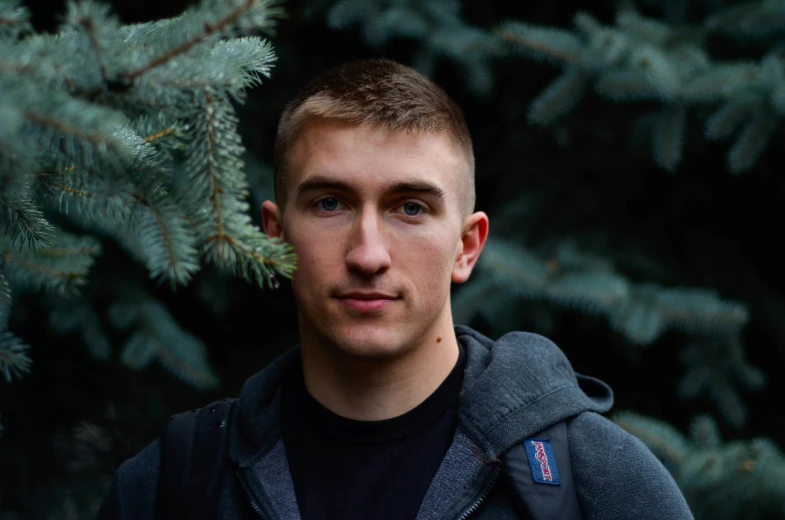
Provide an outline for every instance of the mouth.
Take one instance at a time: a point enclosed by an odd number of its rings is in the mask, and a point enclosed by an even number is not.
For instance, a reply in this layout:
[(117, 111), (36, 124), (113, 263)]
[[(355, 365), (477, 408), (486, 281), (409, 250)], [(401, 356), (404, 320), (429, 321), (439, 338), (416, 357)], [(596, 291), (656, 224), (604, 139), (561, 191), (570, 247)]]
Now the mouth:
[(397, 298), (385, 295), (378, 295), (374, 294), (370, 295), (352, 294), (337, 298), (344, 307), (354, 313), (367, 314), (381, 311), (391, 305)]

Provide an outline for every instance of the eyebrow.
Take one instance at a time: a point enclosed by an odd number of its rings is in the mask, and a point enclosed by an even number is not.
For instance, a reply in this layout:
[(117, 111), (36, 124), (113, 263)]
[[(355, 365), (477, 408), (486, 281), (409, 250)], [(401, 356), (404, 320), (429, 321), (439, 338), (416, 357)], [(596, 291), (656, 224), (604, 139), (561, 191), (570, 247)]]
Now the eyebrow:
[[(445, 198), (445, 193), (439, 186), (426, 181), (415, 180), (411, 181), (398, 182), (391, 184), (384, 189), (383, 196), (388, 196), (406, 193), (416, 193), (429, 194), (444, 202)], [(349, 184), (321, 175), (316, 175), (302, 182), (296, 189), (296, 196), (300, 197), (308, 192), (326, 190), (347, 193), (354, 193), (355, 191)]]

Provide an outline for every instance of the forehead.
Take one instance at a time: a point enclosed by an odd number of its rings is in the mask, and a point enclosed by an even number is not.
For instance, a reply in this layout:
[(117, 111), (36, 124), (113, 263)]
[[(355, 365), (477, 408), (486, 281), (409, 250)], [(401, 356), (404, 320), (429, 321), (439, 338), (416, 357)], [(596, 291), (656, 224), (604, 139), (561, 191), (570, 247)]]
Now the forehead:
[(379, 126), (359, 125), (333, 120), (309, 120), (305, 124), (290, 150), (287, 186), (289, 192), (296, 190), (299, 184), (314, 176), (326, 176), (350, 185), (356, 189), (366, 191), (381, 190), (391, 182), (425, 180), (437, 185), (451, 198), (457, 198), (460, 178), (467, 166), (462, 154), (446, 134), (440, 133), (425, 133), (409, 131), (391, 131)]

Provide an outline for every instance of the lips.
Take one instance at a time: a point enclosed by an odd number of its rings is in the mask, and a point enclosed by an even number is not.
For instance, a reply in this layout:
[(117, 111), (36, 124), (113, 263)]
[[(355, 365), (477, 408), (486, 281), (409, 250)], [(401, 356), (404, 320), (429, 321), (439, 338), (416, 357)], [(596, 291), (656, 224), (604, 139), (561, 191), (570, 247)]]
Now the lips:
[(351, 292), (338, 297), (344, 299), (368, 300), (387, 299), (395, 299), (395, 297), (384, 293), (376, 292), (369, 293), (355, 292)]
[(382, 293), (349, 293), (338, 298), (339, 300), (348, 310), (358, 313), (368, 313), (379, 312), (393, 303), (398, 298)]

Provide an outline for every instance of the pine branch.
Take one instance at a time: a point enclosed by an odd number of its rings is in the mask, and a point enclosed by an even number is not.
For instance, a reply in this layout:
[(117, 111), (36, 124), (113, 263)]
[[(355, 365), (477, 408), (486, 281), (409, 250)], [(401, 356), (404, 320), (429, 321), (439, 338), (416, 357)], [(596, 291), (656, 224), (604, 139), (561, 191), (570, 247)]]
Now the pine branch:
[(29, 347), (9, 331), (0, 331), (0, 371), (4, 374), (6, 381), (10, 383), (13, 377), (20, 378), (23, 373), (29, 373), (31, 361), (27, 354)]
[(79, 174), (73, 175), (62, 171), (58, 173), (39, 172), (35, 175), (38, 198), (77, 220), (102, 222), (116, 226), (127, 226), (135, 207), (147, 199), (128, 179), (112, 178), (101, 176), (87, 176)]
[(572, 22), (580, 38), (584, 40), (591, 40), (595, 39), (603, 33), (606, 27), (602, 25), (599, 20), (586, 11), (578, 11), (574, 14)]
[[(227, 233), (225, 223), (226, 217), (222, 202), (225, 195), (236, 198), (244, 198), (247, 193), (247, 185), (242, 170), (243, 165), (240, 157), (242, 153), (241, 139), (236, 129), (237, 119), (231, 106), (226, 98), (212, 89), (207, 88), (202, 94), (201, 104), (203, 111), (203, 118), (197, 123), (185, 167), (187, 192), (185, 194), (189, 201), (199, 202), (206, 201), (211, 207), (210, 219), (202, 222), (210, 228), (205, 234), (221, 248), (226, 241)], [(222, 256), (219, 252), (218, 259)]]
[(622, 8), (617, 13), (615, 23), (617, 27), (659, 47), (664, 47), (670, 45), (679, 39), (677, 25), (641, 16), (638, 12), (631, 8)]
[(50, 247), (41, 249), (16, 251), (10, 242), (0, 239), (0, 262), (10, 283), (26, 289), (36, 290), (42, 287), (52, 292), (63, 294), (78, 292), (79, 288), (87, 283), (88, 272), (101, 249), (97, 241), (90, 237), (78, 237), (57, 229), (57, 234)]
[(679, 387), (679, 394), (686, 399), (693, 399), (704, 394), (714, 401), (722, 413), (723, 418), (734, 427), (742, 427), (746, 422), (746, 409), (737, 389), (741, 387), (750, 390), (761, 390), (766, 384), (765, 374), (759, 369), (749, 364), (744, 355), (744, 350), (738, 337), (733, 335), (719, 337), (715, 336), (695, 337), (680, 355), (682, 363), (686, 365), (687, 371)]
[[(430, 32), (427, 45), (431, 49), (430, 56), (434, 59), (443, 56), (457, 63), (464, 72), (469, 89), (479, 96), (487, 94), (495, 82), (494, 74), (491, 68), (491, 58), (503, 54), (503, 42), (496, 37), (488, 34), (482, 30), (457, 22), (460, 18), (456, 15), (455, 19), (437, 26)], [(425, 66), (432, 70), (432, 63)]]
[(693, 418), (689, 428), (689, 436), (699, 449), (713, 449), (721, 447), (722, 443), (722, 439), (716, 423), (710, 416), (702, 414)]
[(552, 124), (571, 110), (581, 101), (589, 85), (589, 73), (581, 67), (569, 67), (531, 103), (528, 115), (528, 119), (530, 123), (546, 126)]
[(170, 372), (188, 384), (200, 389), (208, 389), (220, 383), (208, 364), (206, 346), (192, 335), (180, 328), (165, 306), (144, 294), (129, 289), (123, 294), (126, 298), (113, 304), (109, 311), (109, 316), (115, 325), (122, 329), (129, 329), (133, 332), (121, 351), (121, 359), (130, 369), (141, 370), (155, 359)]
[(7, 330), (12, 308), (12, 296), (11, 287), (5, 275), (4, 271), (0, 267), (0, 330)]
[(748, 61), (740, 61), (736, 62), (715, 63), (709, 68), (703, 71), (687, 82), (682, 90), (683, 98), (694, 103), (713, 103), (748, 92), (765, 88), (764, 79), (758, 64)]
[[(169, 281), (173, 287), (191, 282), (203, 259), (267, 288), (278, 287), (276, 274), (290, 278), (297, 262), (291, 246), (265, 236), (247, 215), (249, 192), (240, 157), (244, 152), (231, 102), (243, 103), (246, 89), (259, 85), (269, 74), (276, 58), (268, 41), (241, 33), (260, 30), (270, 33), (282, 11), (277, 0), (205, 0), (176, 18), (123, 26), (105, 5), (89, 0), (69, 2), (58, 34), (30, 34), (29, 14), (14, 1), (0, 0), (0, 222), (6, 230), (0, 238), (0, 332), (8, 324), (12, 291), (73, 295), (85, 286), (105, 240), (117, 241), (160, 282)], [(161, 364), (190, 384), (203, 389), (217, 384), (202, 343), (179, 327), (161, 304), (147, 297), (129, 306), (135, 319), (123, 356), (130, 365), (139, 364), (134, 349), (147, 348)], [(112, 347), (92, 302), (79, 299), (57, 312), (49, 308), (53, 326), (61, 332), (78, 330), (93, 357), (106, 360)], [(20, 341), (4, 335), (0, 342), (0, 368), (8, 378), (28, 370), (29, 360)], [(108, 280), (107, 292), (120, 294), (120, 278)], [(49, 219), (77, 232), (75, 236), (51, 224)]]
[(612, 69), (602, 74), (595, 83), (595, 88), (600, 95), (612, 101), (623, 102), (652, 100), (663, 101), (669, 98), (668, 94), (658, 83), (654, 81), (651, 75), (641, 70), (624, 69), (620, 70)]
[(759, 94), (740, 96), (730, 99), (713, 113), (706, 121), (705, 133), (708, 138), (713, 140), (720, 139), (725, 139), (729, 137), (745, 122), (751, 118), (763, 108), (764, 101)]
[[(478, 264), (484, 275), (495, 277), (509, 290), (521, 295), (528, 295), (533, 298), (541, 297), (544, 289), (550, 277), (549, 267), (541, 260), (523, 248), (502, 240), (487, 240)], [(470, 287), (471, 283), (464, 286)]]
[(524, 248), (500, 239), (494, 239), (487, 242), (477, 266), (483, 277), (492, 277), (498, 284), (499, 289), (534, 300), (546, 300), (560, 305), (579, 308), (607, 316), (613, 327), (622, 332), (634, 343), (649, 344), (666, 330), (675, 329), (691, 334), (733, 334), (742, 328), (750, 318), (746, 307), (738, 303), (721, 300), (715, 292), (702, 289), (678, 288), (666, 288), (653, 284), (633, 284), (617, 273), (607, 262), (577, 250), (568, 241), (545, 261)]
[(20, 135), (29, 149), (29, 153), (37, 156), (66, 157), (74, 164), (81, 167), (115, 167), (119, 165), (132, 163), (142, 149), (144, 143), (129, 127), (129, 120), (119, 112), (74, 98), (64, 93), (52, 91), (44, 91), (33, 86), (20, 87), (3, 94), (9, 96), (11, 102), (15, 103), (25, 125)]
[(14, 39), (32, 31), (32, 25), (30, 22), (30, 12), (24, 7), (19, 5), (21, 2), (17, 0), (0, 0), (0, 38), (5, 38)]
[[(715, 332), (730, 334), (741, 330), (749, 320), (749, 312), (745, 305), (735, 302), (722, 300), (715, 291), (693, 288), (676, 288), (664, 289), (657, 286), (656, 291), (658, 309), (674, 328), (693, 334), (701, 334)], [(645, 287), (654, 287), (648, 283)]]
[(18, 176), (9, 180), (0, 193), (0, 225), (4, 226), (6, 234), (10, 237), (11, 242), (15, 243), (18, 239), (21, 247), (27, 243), (33, 248), (45, 248), (51, 246), (51, 240), (55, 232), (54, 228), (44, 217), (40, 208), (33, 199), (32, 186), (28, 178)]
[(781, 118), (766, 110), (760, 110), (742, 129), (736, 142), (731, 148), (728, 157), (728, 165), (731, 173), (737, 174), (748, 170), (754, 163), (768, 144), (775, 131), (781, 122)]
[(283, 14), (280, 10), (274, 8), (277, 0), (230, 0), (222, 3), (217, 10), (218, 5), (205, 0), (198, 8), (190, 13), (190, 21), (192, 26), (196, 26), (197, 19), (201, 19), (201, 31), (194, 34), (187, 34), (185, 39), (162, 54), (152, 59), (142, 67), (124, 73), (121, 78), (127, 82), (132, 82), (152, 70), (163, 65), (188, 52), (195, 47), (207, 41), (212, 37), (228, 33), (232, 31), (244, 28), (262, 28), (270, 30), (274, 25), (274, 17)]
[[(20, 112), (14, 108), (5, 105), (0, 98), (0, 117), (4, 123), (0, 128), (0, 193), (4, 193), (25, 182), (19, 178), (36, 167), (35, 154), (31, 152), (27, 143), (17, 140), (24, 126), (24, 122)], [(2, 82), (0, 77), (0, 92), (1, 90)]]
[(496, 31), (499, 36), (505, 40), (518, 46), (532, 58), (557, 64), (566, 63), (578, 66), (583, 64), (584, 43), (569, 31), (535, 26), (531, 24), (510, 21), (500, 26)]
[(750, 37), (759, 38), (768, 37), (785, 33), (785, 6), (778, 0), (754, 0), (739, 3), (725, 8), (711, 15), (706, 21), (706, 26), (711, 30), (739, 37)]
[(763, 59), (762, 65), (764, 78), (766, 83), (769, 101), (773, 109), (781, 116), (785, 115), (785, 65), (780, 57), (777, 53), (771, 53)]
[[(668, 288), (650, 283), (633, 283), (615, 271), (609, 261), (582, 252), (568, 241), (546, 255), (536, 254), (520, 246), (498, 239), (488, 240), (477, 266), (477, 274), (456, 293), (453, 306), (463, 322), (468, 323), (476, 316), (484, 314), (485, 308), (476, 302), (488, 300), (480, 296), (493, 293), (493, 299), (504, 300), (509, 311), (516, 301), (525, 300), (536, 304), (546, 302), (606, 317), (611, 327), (624, 335), (632, 344), (648, 346), (670, 329), (687, 333), (691, 343), (683, 350), (688, 369), (682, 384), (682, 397), (686, 399), (705, 393), (711, 397), (732, 425), (741, 426), (745, 418), (737, 387), (760, 389), (764, 384), (760, 370), (744, 361), (743, 348), (738, 336), (750, 318), (747, 308), (740, 303), (722, 300), (714, 291), (694, 288)], [(723, 353), (700, 357), (691, 344), (700, 344), (715, 352), (720, 349)], [(506, 328), (513, 328), (523, 319), (510, 314)]]
[(629, 297), (629, 283), (615, 273), (598, 270), (593, 271), (567, 271), (552, 275), (551, 280), (545, 291), (545, 298), (560, 305), (580, 309), (585, 312), (598, 313), (606, 313), (618, 306)]
[(152, 277), (162, 280), (168, 280), (173, 288), (180, 284), (186, 284), (200, 268), (196, 237), (188, 222), (186, 215), (173, 202), (162, 200), (156, 203), (151, 203), (137, 213), (135, 230), (142, 242), (142, 249), (147, 259), (147, 266)]
[[(90, 222), (109, 234), (127, 242), (131, 236), (137, 237), (133, 240), (135, 256), (146, 264), (151, 276), (162, 281), (169, 281), (173, 288), (180, 284), (186, 284), (200, 268), (197, 242), (192, 223), (182, 209), (178, 207), (166, 192), (155, 186), (145, 189), (130, 183), (128, 179), (101, 178), (96, 174), (85, 178), (77, 175), (75, 179), (70, 179), (67, 172), (59, 174), (37, 174), (41, 192), (50, 200), (59, 200), (59, 209), (65, 213), (70, 214), (85, 223)], [(80, 187), (80, 181), (84, 181), (88, 184)], [(171, 133), (169, 128), (162, 133)]]
[(679, 66), (673, 56), (665, 50), (650, 44), (639, 44), (630, 47), (627, 63), (630, 69), (643, 73), (654, 83), (655, 83), (665, 99), (670, 100), (678, 99), (684, 78), (683, 70)]
[[(238, 101), (242, 101), (242, 94), (245, 89), (261, 84), (261, 77), (269, 77), (272, 65), (277, 58), (270, 44), (258, 37), (247, 37), (224, 41), (220, 41), (209, 47), (201, 47), (193, 50), (187, 55), (179, 57), (177, 61), (168, 63), (153, 70), (146, 74), (143, 81), (138, 82), (131, 94), (135, 100), (146, 105), (159, 101), (164, 94), (171, 100), (173, 89), (182, 96), (183, 102), (174, 102), (166, 110), (174, 114), (179, 104), (185, 103), (179, 116), (187, 115), (193, 112), (191, 100), (194, 96), (201, 97), (205, 91), (212, 90), (228, 94)], [(198, 118), (202, 114), (193, 114)]]
[[(198, 267), (192, 230), (194, 222), (168, 202), (150, 193), (144, 186), (150, 182), (149, 174), (141, 172), (130, 177), (124, 171), (136, 163), (146, 170), (145, 161), (158, 163), (158, 186), (169, 156), (151, 157), (149, 145), (174, 132), (173, 127), (146, 135), (128, 130), (132, 126), (142, 130), (145, 115), (133, 123), (119, 112), (92, 104), (96, 92), (89, 92), (91, 81), (82, 81), (73, 93), (88, 99), (88, 103), (57, 93), (47, 92), (31, 102), (26, 89), (24, 100), (21, 88), (14, 102), (25, 134), (30, 137), (28, 148), (46, 147), (56, 139), (57, 147), (49, 152), (66, 155), (73, 164), (56, 176), (38, 175), (39, 193), (59, 202), (58, 207), (79, 222), (89, 219), (111, 233), (122, 234), (130, 227), (145, 233), (137, 242), (152, 248), (138, 255), (147, 260), (152, 276), (168, 278), (174, 284), (187, 282)], [(151, 50), (169, 46), (169, 50), (136, 71), (139, 76), (144, 69), (146, 78), (163, 80), (154, 91), (161, 98), (162, 88), (171, 90), (178, 81), (176, 71), (183, 77), (179, 87), (185, 95), (195, 85), (239, 98), (243, 88), (258, 84), (260, 75), (268, 75), (274, 57), (268, 43), (256, 37), (217, 42), (212, 36), (228, 35), (244, 28), (269, 28), (272, 24), (271, 16), (280, 12), (270, 7), (275, 3), (253, 1), (216, 4), (206, 2), (199, 8), (188, 12), (175, 23), (171, 20), (147, 25), (149, 39), (142, 45)], [(130, 49), (128, 36), (141, 27), (120, 29), (106, 8), (91, 2), (71, 4), (58, 43), (70, 49), (83, 47), (97, 65), (97, 78), (91, 82), (105, 89), (118, 81), (115, 63), (127, 62), (128, 54), (118, 54), (117, 49)], [(44, 65), (34, 71), (41, 76), (53, 76), (51, 64), (62, 51), (49, 39), (39, 38), (26, 48), (19, 46), (12, 58), (26, 64), (30, 56), (41, 55)], [(222, 220), (235, 218), (219, 211), (219, 238), (223, 237)], [(171, 47), (172, 40), (188, 35), (195, 36), (179, 46)], [(230, 141), (237, 133), (223, 137), (219, 126), (213, 140)], [(181, 58), (176, 68), (167, 65), (175, 55)], [(237, 197), (245, 196), (243, 187), (232, 192)], [(242, 183), (242, 172), (236, 167), (238, 182)], [(248, 272), (247, 265), (231, 266)], [(195, 83), (193, 72), (203, 73)], [(253, 259), (257, 253), (251, 252), (244, 257)], [(85, 55), (73, 51), (69, 57)], [(125, 38), (120, 46), (117, 34)], [(26, 155), (23, 148), (16, 156)], [(126, 153), (117, 153), (123, 145)], [(216, 194), (212, 202), (221, 202)], [(264, 266), (265, 279), (270, 275)], [(236, 148), (242, 148), (237, 137)], [(264, 259), (267, 265), (276, 262)]]
[(722, 301), (714, 292), (700, 289), (678, 288), (666, 288), (653, 284), (636, 284), (630, 292), (630, 299), (612, 310), (609, 317), (612, 327), (622, 332), (636, 344), (649, 345), (667, 330), (680, 330), (692, 335), (711, 333), (724, 334), (731, 334), (741, 329), (748, 321), (748, 313), (745, 307), (737, 303)]
[(761, 520), (781, 517), (785, 512), (785, 459), (780, 449), (768, 438), (759, 438), (723, 443), (717, 431), (716, 424), (707, 416), (698, 416), (690, 427), (691, 438), (686, 437), (665, 422), (632, 412), (621, 412), (613, 416), (614, 422), (645, 443), (667, 468), (681, 489), (696, 520), (735, 520), (741, 518), (752, 520)]
[(505, 54), (503, 42), (497, 35), (467, 24), (461, 16), (461, 5), (455, 0), (431, 0), (427, 2), (414, 2), (410, 0), (387, 1), (379, 3), (345, 0), (335, 3), (326, 13), (327, 26), (337, 30), (347, 29), (351, 25), (359, 25), (365, 42), (370, 46), (377, 49), (400, 38), (420, 40), (421, 44), (412, 65), (423, 74), (432, 75), (438, 57), (445, 57), (458, 65), (466, 74), (466, 86), (477, 95), (486, 95), (493, 85), (494, 77), (490, 65), (492, 58)]
[[(89, 74), (89, 69), (97, 69), (96, 79), (97, 89), (107, 88), (110, 83), (112, 75), (107, 68), (107, 63), (114, 63), (116, 56), (111, 55), (110, 51), (111, 47), (110, 43), (115, 37), (120, 28), (120, 24), (116, 17), (110, 15), (110, 9), (108, 5), (99, 4), (89, 0), (80, 0), (79, 2), (69, 1), (66, 15), (62, 30), (72, 29), (88, 40), (86, 46), (95, 59), (90, 64), (90, 68), (83, 72)], [(93, 95), (86, 95), (88, 99)]]
[[(326, 16), (326, 21), (328, 26), (334, 29), (343, 29), (348, 28), (351, 24), (368, 20), (378, 19), (379, 15), (378, 4), (374, 3), (366, 2), (362, 0), (338, 0), (330, 9)], [(414, 20), (420, 20), (418, 17)]]
[(290, 247), (269, 238), (253, 226), (247, 212), (248, 185), (243, 170), (241, 139), (236, 130), (237, 121), (232, 108), (225, 96), (209, 89), (203, 93), (204, 117), (194, 130), (194, 136), (184, 170), (184, 179), (179, 185), (185, 185), (184, 202), (190, 208), (204, 208), (206, 204), (211, 209), (192, 216), (196, 223), (202, 245), (202, 254), (208, 262), (214, 263), (262, 286), (275, 287), (273, 270), (288, 278), (292, 273), (294, 256)]
[[(778, 0), (758, 0), (727, 9), (700, 25), (671, 24), (641, 16), (628, 4), (619, 11), (613, 26), (604, 26), (588, 13), (579, 12), (574, 18), (575, 32), (508, 21), (499, 31), (503, 38), (514, 43), (530, 57), (537, 59), (545, 58), (566, 68), (578, 66), (588, 72), (586, 83), (610, 101), (622, 102), (652, 100), (662, 102), (661, 117), (654, 130), (652, 154), (656, 163), (664, 170), (674, 171), (682, 161), (684, 122), (688, 110), (694, 105), (722, 103), (726, 105), (707, 121), (707, 138), (720, 138), (730, 135), (747, 117), (752, 104), (751, 97), (756, 97), (775, 110), (764, 109), (752, 122), (747, 122), (740, 138), (729, 151), (728, 160), (730, 173), (741, 173), (751, 168), (767, 145), (781, 118), (785, 116), (785, 65), (779, 52), (774, 49), (760, 61), (713, 62), (704, 50), (706, 38), (713, 33), (730, 30), (749, 35), (762, 36), (785, 33), (785, 10)], [(566, 80), (564, 74), (532, 101), (529, 121), (536, 124), (553, 121), (552, 115), (565, 115), (576, 105), (576, 98), (560, 94), (558, 86)]]
[(11, 54), (13, 47), (8, 45), (6, 42), (0, 42), (0, 48), (2, 51), (1, 57), (6, 59), (0, 59), (0, 72), (5, 74), (24, 75), (36, 75), (41, 72), (36, 67), (29, 65), (21, 65), (6, 58)]
[(237, 261), (231, 265), (233, 273), (242, 277), (246, 280), (254, 283), (260, 287), (276, 289), (280, 286), (276, 277), (276, 273), (288, 279), (292, 278), (295, 268), (296, 256), (290, 246), (266, 235), (250, 225), (250, 217), (247, 221), (249, 225), (247, 234), (241, 235), (240, 240), (230, 244), (237, 253)]
[(653, 153), (656, 163), (668, 171), (673, 171), (681, 162), (683, 152), (686, 121), (686, 107), (679, 105), (670, 105), (666, 104), (661, 109), (653, 130)]

